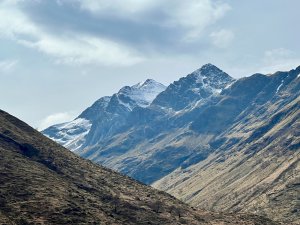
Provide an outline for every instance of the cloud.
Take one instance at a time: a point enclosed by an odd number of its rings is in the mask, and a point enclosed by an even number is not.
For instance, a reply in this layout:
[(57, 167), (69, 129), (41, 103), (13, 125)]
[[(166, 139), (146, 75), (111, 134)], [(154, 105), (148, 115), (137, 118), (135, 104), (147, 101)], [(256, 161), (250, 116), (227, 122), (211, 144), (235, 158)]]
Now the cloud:
[(146, 24), (154, 24), (157, 26), (172, 28), (180, 28), (184, 30), (182, 40), (187, 41), (192, 41), (196, 40), (201, 36), (204, 29), (208, 26), (214, 23), (223, 17), (231, 8), (227, 3), (220, 2), (215, 2), (211, 0), (190, 0), (186, 1), (178, 0), (126, 0), (128, 1), (118, 0), (111, 1), (103, 0), (78, 0), (82, 8), (88, 10), (96, 15), (108, 14), (105, 16), (114, 16), (136, 21), (142, 21)]
[[(123, 45), (107, 39), (95, 36), (83, 35), (76, 33), (71, 33), (66, 35), (52, 34), (44, 30), (29, 19), (27, 15), (17, 8), (19, 2), (23, 3), (23, 1), (5, 1), (0, 4), (0, 15), (1, 19), (0, 24), (0, 37), (9, 38), (24, 46), (33, 48), (54, 58), (56, 63), (64, 63), (72, 65), (85, 64), (115, 65), (122, 66), (132, 65), (143, 61), (143, 58), (136, 53), (133, 49)], [(36, 2), (37, 5), (40, 2)]]
[(18, 61), (16, 60), (3, 60), (1, 61), (0, 62), (0, 72), (8, 72), (13, 70), (14, 68), (18, 63)]
[(106, 0), (77, 0), (80, 4), (82, 9), (86, 9), (92, 12), (96, 13), (105, 11), (122, 14), (128, 14), (127, 16), (131, 14), (135, 14), (143, 12), (149, 9), (158, 5), (160, 1), (154, 0), (126, 0), (128, 1), (120, 0), (114, 0), (110, 1)]
[(223, 18), (231, 7), (222, 1), (204, 0), (190, 0), (186, 1), (176, 0), (130, 0), (126, 1), (120, 0), (69, 0), (43, 1), (5, 0), (0, 3), (0, 36), (12, 39), (24, 46), (32, 48), (53, 58), (55, 63), (63, 63), (71, 65), (91, 64), (96, 65), (130, 66), (152, 58), (179, 55), (187, 54), (192, 55), (200, 50), (210, 46), (205, 44), (207, 34), (205, 30)]
[[(168, 11), (168, 7), (165, 9), (169, 17), (166, 23), (174, 24), (174, 26), (181, 26), (188, 30), (184, 37), (184, 40), (189, 41), (193, 41), (198, 39), (202, 35), (205, 28), (213, 24), (224, 16), (231, 8), (228, 4), (219, 2), (214, 2), (210, 0), (192, 0), (186, 1), (176, 0), (176, 3), (173, 8), (171, 7), (171, 11)], [(172, 6), (174, 1), (170, 0), (168, 6), (170, 5)]]
[(278, 49), (273, 49), (265, 51), (264, 54), (264, 59), (263, 59), (265, 63), (271, 63), (275, 62), (279, 60), (280, 62), (283, 59), (288, 59), (292, 57), (293, 56), (293, 52), (291, 50), (283, 48), (276, 48)]
[(300, 65), (300, 58), (296, 57), (295, 53), (292, 50), (284, 48), (278, 48), (274, 49), (271, 49), (264, 52), (264, 55), (262, 61), (262, 67), (260, 68), (260, 72), (265, 73), (272, 73), (276, 71), (288, 71)]
[(0, 25), (0, 37), (7, 37), (13, 39), (17, 39), (18, 35), (24, 34), (27, 35), (36, 36), (39, 34), (36, 26), (29, 21), (27, 17), (18, 10), (16, 10), (15, 5), (11, 3), (12, 4), (8, 4), (4, 3), (0, 3), (0, 18), (1, 16)]
[(143, 58), (132, 54), (130, 49), (108, 40), (85, 36), (74, 37), (71, 39), (66, 37), (64, 38), (59, 38), (51, 36), (46, 36), (36, 41), (32, 42), (30, 41), (20, 40), (19, 43), (32, 48), (36, 49), (41, 52), (45, 53), (56, 58), (55, 62), (58, 63), (73, 65), (97, 64), (99, 63), (103, 65), (117, 65), (126, 66), (135, 64), (143, 61)]
[(42, 130), (46, 128), (47, 128), (52, 125), (61, 123), (70, 121), (74, 119), (75, 117), (74, 113), (68, 112), (62, 112), (58, 113), (52, 114), (43, 119), (40, 123), (38, 127), (38, 130)]
[(221, 29), (221, 30), (213, 32), (210, 34), (211, 40), (214, 46), (218, 47), (219, 48), (226, 48), (231, 44), (234, 39), (235, 36), (233, 32), (229, 30), (223, 29)]

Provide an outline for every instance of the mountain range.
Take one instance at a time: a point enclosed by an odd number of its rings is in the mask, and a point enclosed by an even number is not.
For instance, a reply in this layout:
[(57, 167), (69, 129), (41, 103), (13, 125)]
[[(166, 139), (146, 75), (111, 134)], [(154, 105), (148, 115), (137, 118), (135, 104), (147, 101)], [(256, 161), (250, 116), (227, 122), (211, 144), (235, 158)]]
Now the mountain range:
[(252, 213), (265, 216), (278, 221), (289, 223), (300, 223), (299, 199), (300, 191), (300, 166), (299, 162), (300, 136), (299, 106), (300, 102), (300, 67), (286, 72), (277, 72), (273, 74), (256, 74), (236, 80), (212, 64), (206, 64), (199, 69), (171, 84), (167, 87), (152, 80), (129, 87), (125, 87), (111, 97), (100, 98), (73, 121), (52, 126), (44, 130), (44, 134), (83, 157), (165, 191), (198, 208), (228, 212)]

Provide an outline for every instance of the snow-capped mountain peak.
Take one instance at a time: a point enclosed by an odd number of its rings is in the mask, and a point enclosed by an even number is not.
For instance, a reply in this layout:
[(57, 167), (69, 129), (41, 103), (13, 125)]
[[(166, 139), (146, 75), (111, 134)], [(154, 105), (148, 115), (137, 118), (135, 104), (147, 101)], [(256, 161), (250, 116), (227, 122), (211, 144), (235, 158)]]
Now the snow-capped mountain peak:
[(146, 80), (147, 81), (141, 82), (130, 87), (131, 86), (126, 86), (121, 89), (120, 90), (117, 95), (123, 104), (130, 105), (131, 109), (135, 107), (135, 106), (146, 107), (150, 105), (157, 95), (166, 89), (166, 86), (152, 79), (148, 79)]
[(190, 76), (195, 77), (198, 83), (203, 81), (210, 82), (212, 85), (214, 82), (221, 83), (226, 83), (234, 80), (233, 78), (223, 71), (217, 67), (212, 64), (208, 63), (209, 64), (206, 64), (200, 68), (191, 73)]
[(176, 111), (181, 110), (202, 99), (206, 99), (212, 95), (216, 95), (220, 93), (224, 88), (234, 81), (234, 79), (226, 73), (221, 70), (217, 67), (209, 63), (210, 64), (206, 64), (185, 77), (180, 78), (179, 80), (174, 82), (163, 92), (153, 101), (153, 104), (158, 105), (162, 107), (170, 108)]
[(65, 147), (74, 151), (80, 148), (86, 139), (84, 138), (88, 133), (92, 125), (90, 121), (86, 119), (82, 118), (76, 118), (75, 120), (68, 122), (60, 124), (54, 125), (44, 130), (43, 133), (48, 137), (60, 144), (64, 145)]
[(197, 85), (198, 87), (200, 83), (200, 89), (205, 89), (213, 94), (217, 94), (221, 92), (226, 86), (234, 81), (234, 79), (226, 73), (214, 65), (209, 63), (204, 65), (200, 68), (189, 75), (189, 76), (193, 78), (198, 85)]

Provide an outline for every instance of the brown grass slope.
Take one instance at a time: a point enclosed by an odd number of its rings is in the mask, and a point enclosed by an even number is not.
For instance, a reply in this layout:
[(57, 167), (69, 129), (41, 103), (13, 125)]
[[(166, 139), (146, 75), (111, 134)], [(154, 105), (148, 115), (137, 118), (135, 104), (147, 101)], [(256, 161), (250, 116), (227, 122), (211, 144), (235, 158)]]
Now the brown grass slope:
[[(220, 142), (219, 146), (205, 160), (186, 168), (180, 168), (157, 182), (152, 186), (165, 191), (194, 206), (211, 210), (231, 212), (246, 212), (265, 216), (269, 218), (289, 224), (293, 223), (300, 224), (300, 115), (299, 76), (296, 75), (288, 87), (272, 99), (264, 104), (260, 105), (249, 102), (249, 107), (239, 115), (232, 125), (217, 136), (215, 140)], [(257, 100), (263, 99), (259, 95)]]
[(275, 224), (267, 219), (255, 216), (211, 213), (192, 209), (170, 195), (139, 183), (131, 179), (92, 163), (79, 157), (45, 137), (21, 121), (0, 110), (0, 224), (173, 224), (258, 224)]

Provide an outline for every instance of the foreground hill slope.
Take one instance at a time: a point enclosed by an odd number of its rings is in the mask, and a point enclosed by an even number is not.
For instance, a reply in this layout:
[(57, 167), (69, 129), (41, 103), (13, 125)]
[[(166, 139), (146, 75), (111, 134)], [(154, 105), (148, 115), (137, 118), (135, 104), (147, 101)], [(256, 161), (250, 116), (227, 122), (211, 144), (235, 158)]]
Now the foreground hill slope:
[(92, 163), (79, 157), (45, 137), (21, 121), (0, 110), (0, 224), (173, 224), (271, 224), (275, 223), (261, 217), (241, 215), (220, 214), (196, 211), (178, 200), (165, 193), (139, 183), (131, 179)]

